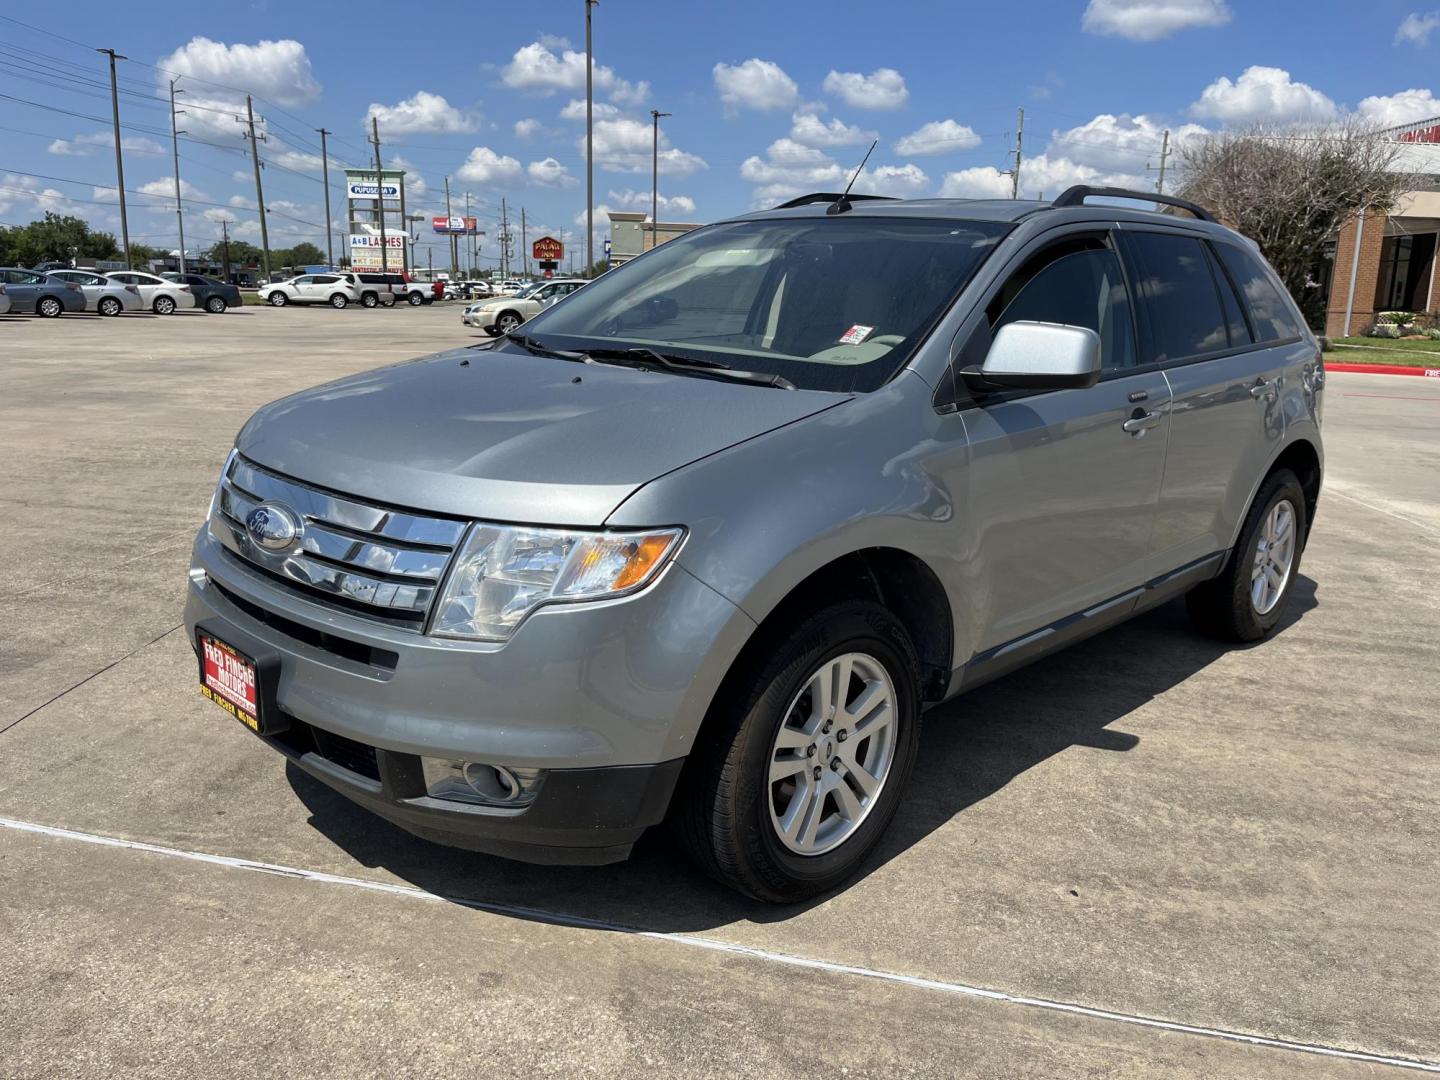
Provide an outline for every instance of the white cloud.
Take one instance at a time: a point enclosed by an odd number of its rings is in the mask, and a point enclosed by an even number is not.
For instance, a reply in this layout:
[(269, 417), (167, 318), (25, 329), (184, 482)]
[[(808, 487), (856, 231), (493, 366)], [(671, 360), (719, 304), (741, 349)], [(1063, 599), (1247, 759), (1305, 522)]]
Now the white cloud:
[(834, 189), (848, 178), (841, 166), (820, 150), (805, 146), (791, 139), (781, 138), (768, 147), (764, 158), (752, 155), (741, 164), (740, 179), (755, 185), (754, 206), (770, 206), (797, 195), (820, 190)]
[(1407, 15), (1398, 26), (1394, 40), (1394, 44), (1409, 43), (1421, 48), (1427, 45), (1431, 34), (1440, 24), (1440, 11), (1432, 11), (1422, 14), (1413, 12)]
[(875, 132), (862, 129), (856, 125), (846, 124), (836, 117), (825, 123), (814, 111), (801, 110), (793, 114), (789, 138), (795, 141), (809, 146), (824, 147), (867, 144), (877, 136)]
[(960, 124), (952, 119), (926, 123), (914, 132), (896, 141), (894, 148), (897, 153), (905, 155), (930, 155), (956, 152), (971, 149), (979, 145), (982, 139), (970, 126)]
[[(1021, 170), (1020, 197), (1035, 198), (1043, 194), (1052, 198), (1068, 187), (1077, 184), (1126, 187), (1144, 189), (1147, 183), (1143, 175), (1105, 172), (1088, 165), (1043, 153), (1024, 160)], [(939, 194), (944, 198), (1009, 198), (1011, 193), (1011, 176), (991, 166), (981, 166), (948, 173), (943, 179)]]
[[(36, 213), (51, 211), (64, 215), (84, 216), (87, 209), (73, 202), (57, 189), (42, 186), (36, 179), (12, 174), (4, 174), (0, 181), (0, 215), (16, 207), (26, 206)], [(108, 188), (108, 201), (118, 201), (115, 188)], [(95, 188), (93, 197), (98, 200), (102, 189)]]
[(553, 157), (548, 157), (542, 160), (531, 162), (525, 169), (531, 181), (542, 186), (557, 187), (569, 187), (575, 185), (577, 181), (563, 164)]
[[(101, 149), (112, 153), (114, 144), (112, 132), (98, 131), (76, 135), (72, 140), (56, 139), (47, 147), (47, 153), (64, 156), (89, 156)], [(121, 143), (122, 149), (126, 152), (146, 154), (160, 154), (166, 152), (159, 143), (147, 138), (122, 135)]]
[(918, 166), (908, 163), (900, 166), (881, 166), (863, 171), (856, 181), (853, 189), (856, 193), (885, 195), (896, 198), (915, 198), (928, 192), (931, 180)]
[[(1106, 172), (1144, 176), (1148, 164), (1158, 163), (1163, 141), (1164, 125), (1145, 115), (1101, 114), (1084, 124), (1064, 131), (1054, 131), (1046, 153), (1053, 159), (1065, 158)], [(1172, 151), (1185, 141), (1208, 132), (1199, 124), (1185, 124), (1170, 128), (1170, 147)]]
[(1224, 0), (1090, 0), (1082, 17), (1082, 30), (1092, 34), (1123, 37), (1134, 41), (1151, 41), (1161, 39), (1185, 29), (1222, 26), (1230, 21), (1232, 14)]
[[(651, 168), (652, 140), (652, 125), (634, 119), (620, 118), (599, 120), (594, 123), (594, 150), (596, 167), (613, 172), (649, 172)], [(662, 175), (687, 176), (708, 166), (702, 158), (674, 147), (662, 129), (659, 141), (658, 170)], [(581, 155), (586, 151), (584, 135), (576, 140)]]
[(1333, 119), (1338, 113), (1335, 103), (1324, 94), (1305, 83), (1292, 80), (1290, 73), (1283, 69), (1256, 65), (1248, 68), (1234, 82), (1223, 76), (1205, 88), (1199, 100), (1190, 106), (1189, 112), (1195, 117), (1216, 119), (1226, 123), (1316, 121)]
[[(141, 185), (137, 190), (141, 194), (162, 197), (171, 200), (175, 198), (176, 185), (174, 177), (168, 175)], [(204, 193), (182, 178), (180, 182), (180, 193), (182, 198), (204, 199), (208, 201), (208, 197)]]
[(1429, 89), (1408, 89), (1389, 96), (1371, 96), (1360, 101), (1357, 110), (1361, 116), (1383, 127), (1392, 127), (1440, 116), (1440, 103)]
[(314, 77), (310, 62), (303, 45), (294, 40), (262, 41), (254, 45), (243, 44), (227, 45), (198, 35), (184, 46), (158, 62), (158, 78), (163, 83), (176, 74), (235, 87), (287, 107), (303, 106), (313, 103), (320, 95), (321, 87)]
[(390, 159), (388, 166), (405, 171), (404, 183), (407, 199), (414, 200), (423, 198), (429, 190), (425, 178), (418, 171), (413, 163), (397, 154)]
[(231, 207), (254, 210), (256, 206), (254, 200), (242, 195), (237, 194), (229, 197), (227, 201)]
[(524, 171), (519, 161), (515, 158), (498, 154), (489, 147), (474, 147), (456, 174), (459, 178), (476, 183), (491, 183), (501, 186), (519, 186), (524, 181)]
[[(573, 121), (584, 121), (586, 117), (586, 101), (582, 98), (570, 100), (561, 110), (559, 114), (561, 119)], [(595, 120), (615, 118), (621, 115), (621, 110), (614, 105), (603, 102), (592, 102), (592, 114)]]
[[(585, 87), (586, 55), (566, 47), (562, 39), (542, 38), (518, 49), (501, 72), (502, 82), (508, 87), (532, 92), (547, 96), (559, 90), (578, 91)], [(626, 104), (639, 104), (649, 95), (648, 82), (631, 83), (617, 76), (613, 69), (596, 63), (592, 72), (592, 82), (595, 88)]]
[(374, 118), (387, 135), (402, 135), (416, 133), (463, 133), (475, 130), (475, 119), (451, 105), (444, 97), (421, 89), (411, 97), (392, 105), (370, 103), (363, 122), (368, 131)]
[(218, 225), (223, 222), (227, 224), (233, 224), (238, 220), (235, 214), (227, 210), (220, 208), (210, 208), (203, 212), (204, 219)]
[[(610, 189), (607, 194), (608, 200), (616, 204), (613, 209), (639, 210), (650, 211), (652, 196), (650, 190), (638, 191), (630, 188), (622, 191)], [(670, 196), (659, 194), (658, 199), (658, 212), (669, 217), (680, 215), (694, 215), (697, 205), (691, 197), (682, 195)]]
[(777, 63), (752, 57), (738, 65), (716, 64), (712, 72), (715, 85), (725, 106), (732, 113), (742, 107), (763, 111), (791, 107), (798, 100), (798, 86)]
[(893, 68), (880, 68), (868, 75), (855, 72), (830, 71), (821, 86), (825, 91), (838, 96), (852, 107), (866, 109), (893, 109), (902, 106), (908, 99), (909, 93), (902, 75)]
[(527, 141), (543, 131), (543, 126), (538, 120), (531, 118), (526, 118), (515, 122), (513, 130), (517, 138)]

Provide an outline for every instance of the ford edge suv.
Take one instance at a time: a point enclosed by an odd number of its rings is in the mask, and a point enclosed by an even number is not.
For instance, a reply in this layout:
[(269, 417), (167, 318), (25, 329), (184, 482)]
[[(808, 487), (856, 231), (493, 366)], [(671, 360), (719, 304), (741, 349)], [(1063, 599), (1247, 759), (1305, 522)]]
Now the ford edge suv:
[[(902, 803), (926, 708), (1182, 594), (1198, 628), (1234, 641), (1259, 641), (1284, 621), (1320, 493), (1323, 367), (1318, 343), (1255, 246), (1180, 199), (1076, 187), (1051, 203), (812, 196), (697, 230), (640, 256), (495, 341), (338, 380), (261, 408), (239, 433), (195, 543), (185, 619), (203, 693), (305, 771), (411, 833), (442, 843), (537, 862), (600, 864), (624, 858), (644, 830), (667, 819), (703, 869), (757, 899), (790, 902), (834, 887), (856, 872)], [(1095, 195), (1163, 202), (1168, 213), (1089, 203)]]

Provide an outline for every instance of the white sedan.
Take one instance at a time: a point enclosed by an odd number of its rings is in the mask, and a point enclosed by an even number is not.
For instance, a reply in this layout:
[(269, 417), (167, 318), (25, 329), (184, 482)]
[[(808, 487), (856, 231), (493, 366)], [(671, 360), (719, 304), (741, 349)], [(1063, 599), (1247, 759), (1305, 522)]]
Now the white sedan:
[(115, 316), (125, 312), (141, 310), (145, 306), (138, 286), (113, 280), (99, 273), (81, 269), (51, 271), (47, 276), (79, 285), (85, 298), (86, 310), (109, 316)]
[(345, 308), (349, 303), (359, 302), (360, 298), (354, 286), (343, 275), (333, 273), (303, 275), (281, 282), (264, 285), (258, 290), (259, 297), (266, 303), (276, 307), (282, 307), (290, 303), (305, 304), (326, 304), (338, 309)]
[(104, 275), (110, 280), (125, 285), (132, 285), (137, 288), (143, 307), (163, 315), (171, 314), (179, 308), (195, 308), (195, 298), (189, 286), (170, 281), (149, 273), (136, 271), (117, 271)]
[(465, 325), (481, 328), (493, 336), (510, 332), (555, 302), (586, 284), (585, 279), (562, 279), (535, 283), (515, 296), (502, 296), (468, 305), (461, 316)]

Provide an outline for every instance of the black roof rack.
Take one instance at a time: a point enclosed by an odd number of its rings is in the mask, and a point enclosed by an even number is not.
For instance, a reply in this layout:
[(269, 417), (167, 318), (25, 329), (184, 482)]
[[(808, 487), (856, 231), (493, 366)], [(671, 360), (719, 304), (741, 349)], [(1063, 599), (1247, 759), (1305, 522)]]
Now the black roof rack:
[(1206, 210), (1193, 202), (1159, 193), (1134, 191), (1121, 188), (1075, 185), (1065, 190), (1051, 204), (1054, 208), (1082, 206), (1087, 198), (1094, 197), (1123, 198), (1144, 201), (1171, 206), (1186, 210), (1200, 220), (1214, 222), (1214, 217)]
[(841, 193), (829, 192), (816, 192), (796, 197), (773, 208), (777, 210), (793, 208), (819, 203), (835, 203), (846, 197), (849, 201), (872, 200), (881, 200), (894, 201), (892, 197), (878, 195), (860, 194), (850, 194), (846, 196)]

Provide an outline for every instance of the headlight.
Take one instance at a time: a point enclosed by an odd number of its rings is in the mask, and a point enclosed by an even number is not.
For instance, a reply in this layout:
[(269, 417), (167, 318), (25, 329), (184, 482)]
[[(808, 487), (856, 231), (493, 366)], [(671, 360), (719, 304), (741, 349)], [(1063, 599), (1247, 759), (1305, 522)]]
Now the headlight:
[(477, 523), (471, 528), (454, 563), (435, 616), (432, 632), (439, 636), (496, 641), (506, 640), (530, 612), (547, 603), (589, 601), (623, 596), (643, 588), (657, 576), (677, 547), (684, 531), (676, 528), (637, 532), (585, 532)]

